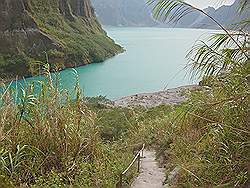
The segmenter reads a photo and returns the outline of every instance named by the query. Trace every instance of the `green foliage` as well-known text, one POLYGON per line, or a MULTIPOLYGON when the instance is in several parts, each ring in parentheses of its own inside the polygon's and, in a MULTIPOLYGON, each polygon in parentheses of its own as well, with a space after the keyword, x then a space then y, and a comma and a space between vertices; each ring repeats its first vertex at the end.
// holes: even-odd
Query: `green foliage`
MULTIPOLYGON (((247 48, 247 35, 241 31, 230 34, 227 30, 225 34, 215 35, 208 43, 202 42, 195 46, 189 55, 193 73, 202 76, 202 88, 192 93, 188 102, 177 106, 161 106, 149 109, 141 108, 116 108, 105 97, 87 98, 82 98, 79 83, 75 85, 74 101, 66 91, 61 91, 58 86, 58 80, 52 81, 50 73, 50 66, 46 66, 42 70, 48 80, 40 83, 41 87, 39 92, 35 92, 34 85, 29 85, 23 88, 20 95, 5 85, 0 93, 0 187, 18 186, 24 184, 40 187, 66 187, 70 186, 83 187, 113 187, 117 182, 119 175, 129 163, 133 156, 133 152, 143 143, 155 148, 161 161, 167 168, 167 173, 176 168, 176 177, 170 181, 168 178, 165 182, 174 187, 241 187, 249 185, 249 158, 250 154, 249 125, 249 76, 250 66, 247 48)), ((93 38, 84 44, 76 45, 75 39, 81 39, 80 33, 72 33, 72 28, 77 29, 81 33, 83 28, 79 23, 85 20, 78 20, 74 23, 67 23, 54 12, 55 1, 37 1, 32 4, 38 24, 49 33, 54 33, 58 40, 67 46, 69 52, 76 52, 73 57, 80 60, 83 54, 79 53, 87 46, 92 44, 93 38), (75 37, 71 38, 67 33, 71 33, 75 37), (45 3, 42 9, 39 3, 45 3), (54 26, 61 27, 55 31, 54 26), (44 8, 48 14, 44 15, 44 8)), ((161 0, 155 9, 159 16, 163 15, 167 9, 165 16, 170 16, 171 11, 184 11, 182 1, 169 1, 161 0)), ((135 174, 133 170, 125 180, 129 183, 135 174)), ((50 54, 56 56, 63 54, 51 50, 50 54)), ((103 56, 102 52, 98 51, 97 61, 103 56)), ((96 51, 88 51, 85 55, 97 53, 96 51)), ((97 37, 99 44, 105 41, 97 37)), ((5 64, 2 60, 6 57, 0 57, 0 63, 5 64)), ((177 12, 180 17, 184 12, 177 12)), ((76 75, 76 82, 80 79, 76 75)))
MULTIPOLYGON (((193 75, 198 75, 203 79, 201 83, 206 88, 193 94, 188 103, 177 108, 165 122, 168 126, 161 128, 160 139, 154 139, 159 148, 159 152, 165 156, 169 165, 180 168, 177 179, 173 184, 177 186, 197 187, 195 186, 210 187, 216 186, 223 187, 238 187, 248 185, 249 181, 249 159, 250 152, 249 145, 249 96, 249 49, 248 45, 249 41, 248 33, 241 29, 241 25, 247 28, 249 23, 244 21, 237 26, 234 31, 229 31, 209 14, 181 0, 150 0, 154 5, 154 14, 156 18, 176 22, 184 16, 194 11, 197 11, 205 15, 224 31, 218 34, 214 34, 208 41, 198 41, 193 47, 188 55, 193 75)), ((240 10, 247 11, 249 4, 246 0, 242 0, 240 10)))
MULTIPOLYGON (((170 122, 171 127, 166 127, 167 132, 174 130, 168 137, 173 142, 167 147, 165 147, 165 155, 168 156, 168 162, 180 167, 179 178, 178 185, 189 183, 193 186, 211 186, 227 184, 234 186, 244 185, 248 180, 248 171, 249 141, 248 116, 249 94, 249 86, 246 80, 247 71, 246 67, 232 71, 228 76, 218 78, 212 82, 213 85, 210 91, 200 91, 193 94, 188 104, 181 106, 179 118, 182 117, 178 122, 174 119, 170 122)), ((166 145, 164 139, 160 139, 159 145, 166 145)), ((167 137, 163 133, 161 137, 167 137)), ((175 116, 179 114, 175 112, 175 116)))
MULTIPOLYGON (((1 102, 0 111, 0 176, 4 178, 3 186, 12 184, 16 186, 24 184, 32 185, 40 187, 56 187, 74 185, 72 186, 99 187, 112 187, 118 180, 119 174, 129 163, 133 155, 131 148, 126 149, 129 144, 127 141, 123 143, 126 138, 119 137, 118 133, 114 132, 115 138, 121 138, 111 142, 106 142, 101 135, 103 131, 101 126, 99 126, 97 114, 87 106, 87 104, 81 100, 81 93, 76 86, 74 101, 65 91, 61 91, 58 87, 57 81, 52 81, 50 73, 48 71, 50 67, 46 67, 44 71, 48 81, 41 81, 35 84, 41 85, 40 89, 35 91, 33 83, 22 88, 19 93, 7 86, 3 86, 0 95, 1 102)), ((108 126, 115 126, 113 123, 108 126)))
POLYGON ((114 109, 107 111, 108 110, 103 111, 99 111, 98 116, 99 117, 100 117, 97 122, 97 124, 100 128, 101 132, 101 135, 104 140, 111 141, 118 140, 123 137, 126 137, 130 128, 130 127, 134 125, 136 121, 135 116, 134 118, 133 113, 131 110, 119 109, 114 109))
MULTIPOLYGON (((76 83, 74 101, 69 97, 66 91, 59 92, 56 82, 50 81, 49 66, 44 71, 49 81, 43 84, 40 92, 35 92, 32 85, 25 87, 19 96, 19 103, 15 104, 12 97, 14 93, 10 90, 1 94, 2 104, 0 108, 1 118, 1 151, 2 160, 1 175, 15 185, 27 183, 36 187, 66 187, 70 185, 74 186, 97 187, 111 187, 116 184, 120 173, 129 163, 133 157, 133 153, 143 143, 156 148, 158 155, 167 168, 167 172, 178 166, 177 179, 168 183, 175 186, 194 187, 199 186, 204 187, 226 187, 246 185, 248 178, 249 135, 248 122, 249 88, 248 78, 249 64, 243 66, 236 66, 230 71, 206 80, 207 86, 192 93, 188 102, 178 106, 160 106, 149 109, 140 107, 134 108, 117 108, 112 106, 112 102, 101 96, 94 98, 81 98, 81 92, 76 83)), ((125 179, 129 183, 136 174, 133 170, 125 179)))
MULTIPOLYGON (((150 129, 151 135, 148 142, 155 145, 159 153, 169 172, 177 167, 176 177, 166 183, 174 187, 244 187, 249 185, 249 157, 250 153, 249 126, 249 73, 250 69, 249 62, 249 49, 248 45, 249 41, 248 33, 241 29, 243 25, 247 29, 249 26, 249 22, 243 21, 239 23, 235 31, 229 31, 219 23, 212 17, 205 12, 181 0, 150 0, 154 5, 154 14, 156 18, 176 22, 184 16, 194 11, 198 11, 204 14, 214 22, 219 25, 223 32, 214 35, 207 41, 198 41, 193 47, 188 56, 190 63, 190 69, 193 75, 202 77, 201 85, 204 86, 202 90, 192 93, 188 102, 178 107, 172 112, 167 117, 146 122, 146 129, 150 129)), ((241 11, 246 11, 249 4, 247 1, 242 0, 241 11)))
POLYGON ((9 77, 13 77, 17 75, 27 75, 27 71, 29 68, 29 64, 30 58, 25 55, 26 54, 10 55, 1 55, 0 53, 0 70, 1 78, 4 79, 8 79, 9 77))
POLYGON ((0 187, 5 188, 14 188, 14 186, 8 177, 2 176, 1 174, 0 179, 0 187))
MULTIPOLYGON (((76 17, 73 22, 65 18, 59 13, 57 0, 50 1, 46 0, 44 1, 36 0, 31 2, 31 7, 33 16, 36 21, 41 29, 57 40, 62 46, 64 48, 63 53, 71 57, 70 61, 77 65, 86 64, 92 62, 100 62, 104 60, 108 57, 110 57, 121 51, 121 47, 115 44, 113 40, 108 37, 104 32, 99 24, 95 18, 76 17)), ((58 51, 57 53, 53 53, 53 55, 58 55, 58 51)), ((62 51, 59 55, 59 58, 62 54, 62 51)))

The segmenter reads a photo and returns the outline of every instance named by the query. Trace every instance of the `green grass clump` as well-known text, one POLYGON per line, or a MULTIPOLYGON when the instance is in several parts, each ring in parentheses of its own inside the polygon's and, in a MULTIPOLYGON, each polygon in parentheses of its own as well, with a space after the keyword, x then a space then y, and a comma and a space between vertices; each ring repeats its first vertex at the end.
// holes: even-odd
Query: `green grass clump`
MULTIPOLYGON (((113 187, 117 182, 120 174, 128 165, 141 144, 146 143, 147 147, 155 148, 160 161, 166 168, 166 176, 174 169, 178 169, 173 180, 166 178, 166 182, 174 187, 213 187, 217 186, 236 187, 247 185, 249 179, 248 175, 249 155, 249 129, 248 125, 249 87, 247 79, 249 68, 249 64, 244 66, 238 67, 227 73, 209 79, 209 87, 204 87, 191 93, 189 101, 177 106, 170 106, 164 105, 149 109, 141 107, 131 108, 114 107, 111 101, 103 97, 91 98, 81 98, 81 92, 77 83, 73 99, 66 91, 60 90, 58 81, 51 81, 49 72, 47 71, 47 81, 38 82, 40 90, 35 90, 32 84, 22 89, 17 93, 13 90, 6 88, 1 91, 0 115, 0 177, 4 185, 12 186, 31 185, 35 187, 69 186, 90 187, 113 187)), ((133 168, 125 178, 124 185, 130 183, 137 173, 133 168)))
MULTIPOLYGON (((148 109, 142 108, 108 108, 103 106, 101 110, 98 107, 98 124, 102 130, 102 136, 105 141, 112 141, 127 138, 129 143, 144 143, 156 149, 158 158, 162 165, 166 167, 166 183, 174 187, 237 187, 246 186, 249 182, 249 174, 248 170, 250 149, 249 142, 249 84, 247 79, 249 71, 249 63, 242 66, 236 67, 229 72, 213 77, 206 81, 209 86, 203 87, 191 93, 189 97, 189 101, 177 106, 160 106, 148 109), (168 178, 169 174, 175 169, 176 172, 173 178, 168 178)), ((100 101, 99 105, 105 103, 103 98, 96 99, 100 101)), ((92 102, 95 107, 99 103, 92 102)))
POLYGON ((1 187, 8 187, 9 185, 18 186, 53 187, 66 186, 89 187, 113 187, 117 182, 120 174, 130 162, 133 157, 132 147, 128 147, 129 143, 121 135, 117 135, 115 131, 113 133, 115 140, 108 142, 103 138, 103 129, 98 122, 99 115, 86 104, 81 98, 81 93, 76 84, 75 98, 71 98, 67 91, 60 90, 57 86, 57 81, 50 80, 50 75, 48 72, 46 81, 41 81, 35 84, 29 84, 18 91, 11 89, 7 86, 2 86, 0 95, 0 169, 1 187), (35 89, 38 85, 39 90, 35 89))
POLYGON ((150 132, 147 143, 155 145, 162 162, 167 166, 167 175, 175 168, 179 169, 175 176, 175 179, 170 180, 166 179, 166 182, 175 187, 213 187, 217 186, 234 187, 239 187, 248 185, 249 181, 249 158, 250 154, 249 139, 249 83, 247 79, 249 71, 249 63, 242 66, 238 67, 227 73, 214 77, 210 83, 209 89, 202 89, 192 93, 188 102, 179 106, 164 118, 155 119, 145 122, 146 129, 152 128, 144 133, 150 132))
POLYGON ((29 67, 30 58, 25 55, 26 54, 10 55, 1 55, 0 53, 0 78, 8 80, 9 78, 13 78, 17 75, 31 75, 26 71, 30 68, 29 67))

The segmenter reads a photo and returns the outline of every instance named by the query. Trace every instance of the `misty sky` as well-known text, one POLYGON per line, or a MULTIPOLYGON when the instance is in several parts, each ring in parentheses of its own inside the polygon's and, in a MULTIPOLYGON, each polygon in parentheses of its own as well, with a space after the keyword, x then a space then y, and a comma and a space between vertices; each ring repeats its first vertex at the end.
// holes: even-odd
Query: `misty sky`
POLYGON ((209 6, 211 6, 217 8, 223 5, 230 5, 236 0, 186 0, 186 2, 191 3, 191 4, 196 6, 200 8, 205 8, 209 6))

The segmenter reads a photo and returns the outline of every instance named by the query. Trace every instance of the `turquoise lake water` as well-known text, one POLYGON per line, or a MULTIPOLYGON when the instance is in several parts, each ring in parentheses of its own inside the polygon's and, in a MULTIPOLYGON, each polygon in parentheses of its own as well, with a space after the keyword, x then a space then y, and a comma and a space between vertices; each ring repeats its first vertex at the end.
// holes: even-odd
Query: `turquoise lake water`
MULTIPOLYGON (((94 96, 103 95, 110 99, 114 99, 124 96, 145 92, 151 92, 161 90, 165 88, 171 88, 183 85, 197 83, 197 80, 191 80, 184 68, 188 61, 184 58, 196 40, 202 37, 208 36, 211 31, 207 30, 170 28, 111 28, 107 27, 106 30, 109 36, 111 37, 126 50, 125 52, 105 61, 104 63, 92 64, 76 68, 80 78, 80 85, 86 96, 94 96)), ((60 73, 62 87, 69 90, 72 90, 74 86, 74 80, 73 71, 70 69, 66 69, 60 73)), ((29 82, 41 79, 41 77, 26 78, 26 82, 29 82)), ((18 81, 19 85, 25 81, 18 81)))

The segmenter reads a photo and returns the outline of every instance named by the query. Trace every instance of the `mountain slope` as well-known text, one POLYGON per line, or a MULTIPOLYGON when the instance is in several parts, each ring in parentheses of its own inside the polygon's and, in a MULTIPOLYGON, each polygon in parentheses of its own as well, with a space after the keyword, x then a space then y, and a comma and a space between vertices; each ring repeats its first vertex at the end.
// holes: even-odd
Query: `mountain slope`
POLYGON ((105 32, 97 21, 89 0, 0 0, 0 77, 28 76, 36 72, 37 66, 34 62, 38 60, 44 62, 48 61, 53 69, 62 69, 66 67, 71 67, 78 66, 94 62, 100 62, 123 50, 120 46, 116 45, 112 39, 108 38, 105 32))
MULTIPOLYGON (((217 9, 212 8, 214 7, 209 7, 203 10, 211 16, 225 27, 229 29, 233 29, 235 24, 245 19, 250 17, 250 12, 246 11, 241 14, 239 14, 238 9, 240 5, 239 4, 240 0, 236 0, 233 5, 228 6, 224 5, 217 9)), ((189 15, 184 19, 180 21, 181 22, 177 24, 177 27, 181 27, 185 26, 187 20, 192 20, 187 25, 187 27, 192 28, 202 28, 217 29, 220 27, 217 25, 210 19, 206 16, 200 13, 195 12, 189 15)))
MULTIPOLYGON (((156 21, 152 18, 152 8, 148 7, 145 0, 137 1, 139 0, 93 0, 93 5, 95 9, 99 19, 103 25, 120 26, 145 26, 149 27, 153 26, 162 27, 169 27, 192 28, 197 28, 218 29, 218 26, 205 16, 198 12, 194 12, 182 18, 177 24, 173 24, 165 23, 163 24, 156 21)), ((241 15, 238 14, 238 9, 240 0, 236 0, 234 4, 230 6, 223 6, 217 9, 210 7, 203 10, 206 12, 228 28, 232 28, 234 23, 236 23, 240 20, 249 17, 250 12, 248 11, 241 15)))
POLYGON ((92 0, 93 5, 97 14, 98 18, 102 24, 106 25, 117 26, 153 26, 157 25, 157 23, 151 16, 150 9, 146 4, 146 0, 92 0))

